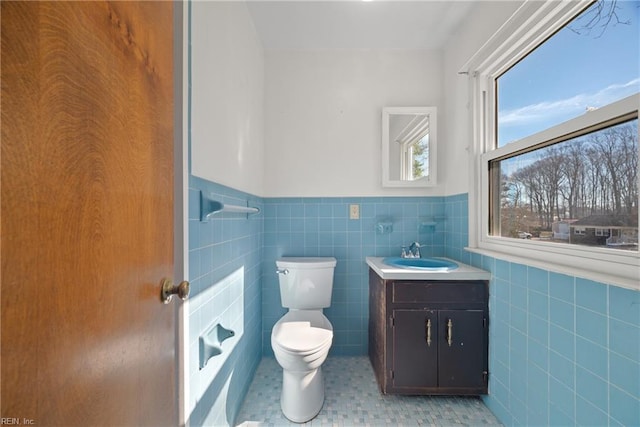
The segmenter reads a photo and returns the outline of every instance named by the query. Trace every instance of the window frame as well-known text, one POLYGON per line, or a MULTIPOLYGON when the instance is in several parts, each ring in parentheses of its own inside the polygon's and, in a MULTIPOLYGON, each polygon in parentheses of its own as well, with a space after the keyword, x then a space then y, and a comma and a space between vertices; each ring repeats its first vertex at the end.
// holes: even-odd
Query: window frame
POLYGON ((495 80, 539 45, 543 43, 572 19, 592 4, 592 0, 563 1, 553 2, 526 1, 489 41, 466 63, 460 72, 469 75, 470 84, 473 145, 470 158, 469 227, 469 245, 466 249, 470 251, 549 270, 632 289, 640 290, 640 252, 622 251, 561 243, 509 238, 489 235, 490 207, 490 180, 489 165, 492 160, 508 157, 537 145, 544 145, 588 128, 601 129, 604 123, 627 120, 638 115, 640 95, 636 94, 519 140, 497 148, 496 134, 497 118, 496 106, 497 99, 495 80))

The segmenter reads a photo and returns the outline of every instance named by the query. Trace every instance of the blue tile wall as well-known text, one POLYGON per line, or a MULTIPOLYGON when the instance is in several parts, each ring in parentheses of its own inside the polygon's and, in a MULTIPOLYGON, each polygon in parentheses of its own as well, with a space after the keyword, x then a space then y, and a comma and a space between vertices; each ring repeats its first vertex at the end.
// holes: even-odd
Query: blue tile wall
MULTIPOLYGON (((445 197, 369 198, 259 198, 191 176, 190 181, 190 264, 193 293, 201 292, 242 265, 247 269, 245 295, 245 335, 241 344, 214 380, 191 416, 192 425, 232 424, 261 355, 271 355, 270 332, 273 325, 286 311, 281 307, 275 264, 276 259, 283 256, 333 256, 337 258, 332 306, 325 310, 335 329, 333 355, 362 355, 367 353, 368 295, 368 272, 364 257, 397 255, 401 246, 416 240, 423 243, 423 256, 445 256, 491 271, 490 394, 483 399, 504 424, 569 425, 640 425, 640 292, 625 289, 464 251, 468 242, 468 201, 466 194, 445 197), (217 194, 228 203, 250 203, 261 208, 261 214, 245 218, 221 216, 208 223, 199 222, 199 193, 200 189, 217 194), (391 219, 393 233, 377 234, 375 224, 391 219), (349 204, 360 205, 360 220, 349 220, 349 204), (226 399, 225 410, 211 411, 221 398, 226 399)), ((189 320, 199 326, 207 322, 201 316, 189 320)))
POLYGON ((423 246, 422 251, 423 256, 444 256, 445 248, 444 197, 368 197, 360 198, 264 198, 264 236, 262 294, 263 332, 263 355, 273 355, 270 342, 271 329, 275 323, 287 310, 281 307, 278 278, 275 272, 275 260, 284 256, 334 256, 337 260, 331 306, 324 311, 334 327, 334 342, 329 353, 335 355, 366 355, 368 347, 368 269, 365 260, 366 256, 399 256, 402 246, 418 240, 423 246), (377 234, 375 225, 380 221, 390 221, 393 225, 393 232, 384 234, 377 234), (360 220, 349 219, 349 204, 358 204, 360 208, 360 220))
POLYGON ((467 223, 466 195, 445 197, 446 227, 446 254, 450 257, 490 271, 493 276, 490 287, 490 394, 484 398, 485 403, 505 425, 598 425, 625 426, 640 425, 640 292, 621 288, 476 254, 465 254, 466 239, 455 229, 467 223))
POLYGON ((463 249, 468 245, 468 223, 468 199, 467 194, 462 194, 445 197, 445 235, 446 242, 445 253, 447 257, 469 264, 472 255, 463 249))
MULTIPOLYGON (((261 274, 262 229, 263 225, 262 213, 256 215, 220 214, 205 222, 200 222, 200 191, 204 191, 223 203, 256 206, 262 211, 264 207, 260 198, 214 183, 190 175, 189 186, 189 276, 192 300, 206 293, 240 269, 244 269, 244 334, 213 379, 206 378, 198 366, 198 334, 212 324, 220 313, 191 309, 189 316, 190 334, 190 395, 196 402, 189 402, 193 407, 189 420, 192 426, 209 425, 232 425, 246 394, 262 355, 261 274)), ((227 291, 223 289, 212 298, 224 301, 227 291)), ((213 300, 213 307, 219 305, 213 300)))

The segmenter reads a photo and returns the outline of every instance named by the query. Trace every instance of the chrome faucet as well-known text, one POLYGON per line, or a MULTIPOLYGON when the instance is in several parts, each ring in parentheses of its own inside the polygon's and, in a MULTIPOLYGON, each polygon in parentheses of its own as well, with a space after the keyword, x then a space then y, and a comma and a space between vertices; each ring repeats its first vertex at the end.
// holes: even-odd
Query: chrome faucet
POLYGON ((421 245, 417 242, 413 242, 410 246, 409 249, 410 253, 413 253, 414 258, 421 258, 420 249, 421 245))
POLYGON ((408 251, 405 250, 405 246, 402 247, 402 251, 401 256, 403 258, 419 258, 421 257, 420 250, 421 245, 417 242, 413 242, 409 247, 408 251))

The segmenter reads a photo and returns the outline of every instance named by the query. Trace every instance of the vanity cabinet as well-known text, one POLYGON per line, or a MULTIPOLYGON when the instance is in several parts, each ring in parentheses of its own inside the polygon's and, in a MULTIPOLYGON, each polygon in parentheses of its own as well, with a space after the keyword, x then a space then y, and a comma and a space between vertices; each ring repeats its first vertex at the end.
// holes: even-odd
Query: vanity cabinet
POLYGON ((488 282, 484 280, 455 281, 383 280, 371 269, 369 275, 369 355, 380 388, 383 393, 404 394, 478 395, 487 393, 488 373, 488 282))

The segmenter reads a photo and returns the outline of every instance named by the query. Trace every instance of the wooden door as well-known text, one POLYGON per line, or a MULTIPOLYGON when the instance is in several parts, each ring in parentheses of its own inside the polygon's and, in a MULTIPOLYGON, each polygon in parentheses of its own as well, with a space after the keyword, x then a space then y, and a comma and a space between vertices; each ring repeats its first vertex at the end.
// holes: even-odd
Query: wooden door
POLYGON ((487 369, 484 355, 486 354, 486 331, 485 312, 481 310, 441 310, 439 314, 440 334, 441 338, 439 342, 439 386, 449 388, 467 388, 471 390, 477 390, 478 394, 486 391, 486 373, 487 369))
POLYGON ((412 310, 399 309, 393 311, 394 324, 393 329, 393 378, 392 383, 395 390, 400 391, 404 388, 411 389, 438 387, 438 320, 437 311, 420 309, 412 310))
POLYGON ((171 425, 177 424, 174 327, 175 303, 164 305, 159 300, 161 278, 173 276, 173 2, 21 2, 1 1, 1 113, 2 123, 1 178, 1 375, 1 416, 42 426, 53 425, 76 426, 106 425, 110 426, 171 425))

